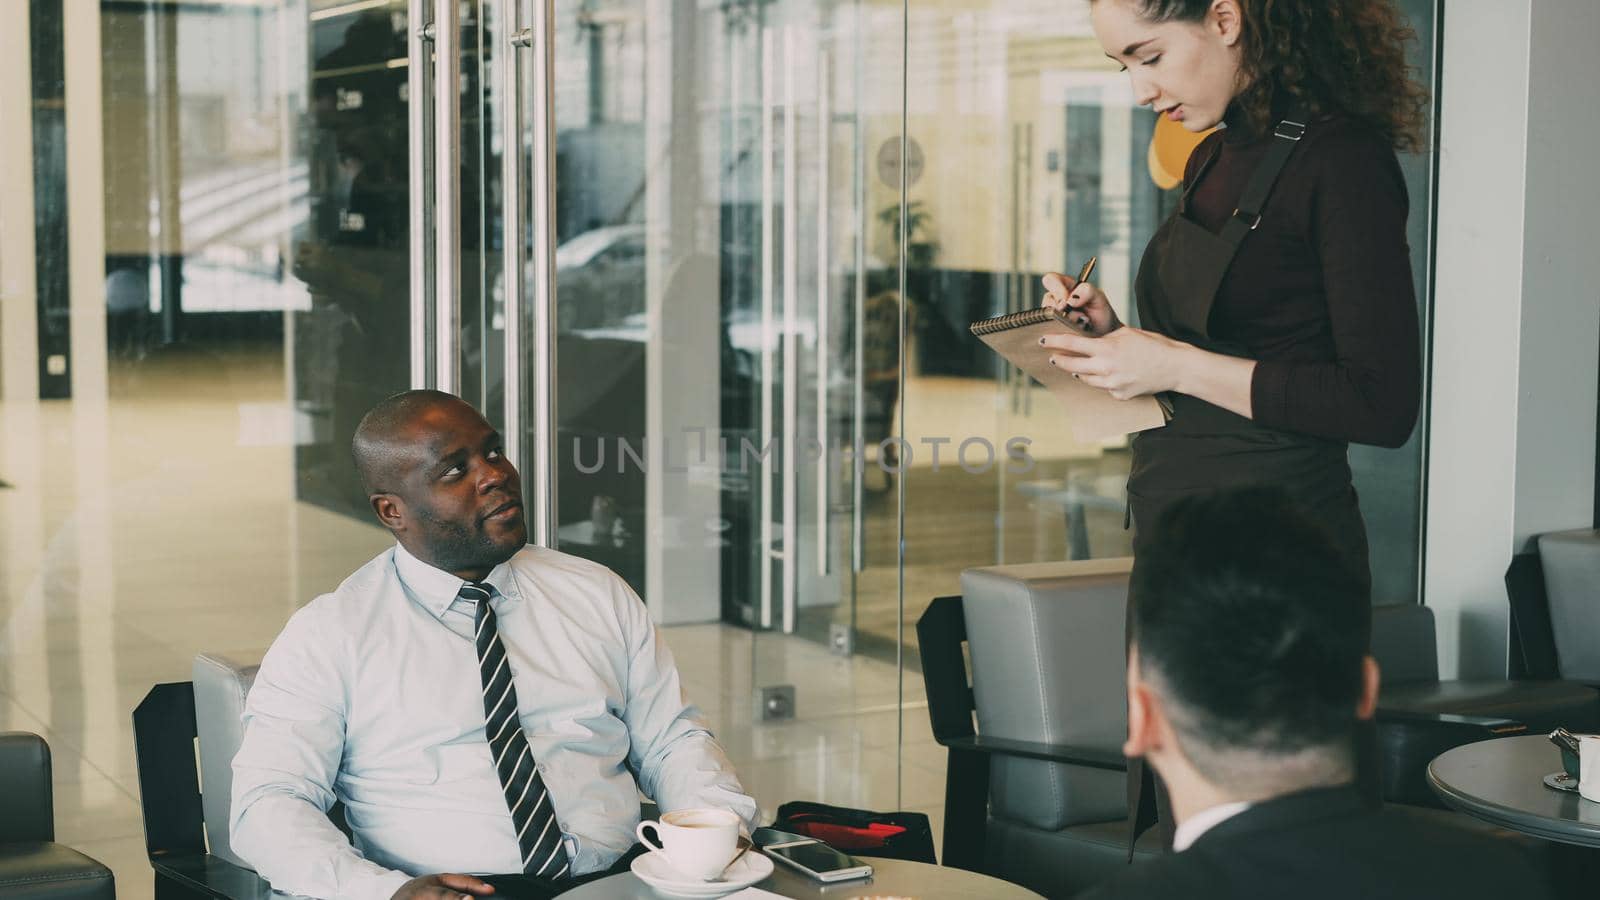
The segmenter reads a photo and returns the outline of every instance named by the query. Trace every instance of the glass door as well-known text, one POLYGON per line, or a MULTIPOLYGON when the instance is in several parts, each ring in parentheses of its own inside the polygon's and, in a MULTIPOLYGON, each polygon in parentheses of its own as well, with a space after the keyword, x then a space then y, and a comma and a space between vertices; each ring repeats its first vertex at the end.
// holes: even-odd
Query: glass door
MULTIPOLYGON (((702 707, 764 807, 799 798, 853 802, 869 780, 890 788, 871 803, 894 806, 894 753, 867 779, 865 765, 837 766, 834 753, 867 692, 854 680, 855 620, 863 565, 863 490, 855 461, 877 457, 862 446, 887 437, 898 368, 898 312, 872 318, 869 302, 895 280, 896 253, 870 246, 874 225, 867 184, 868 147, 899 133, 898 64, 866 53, 872 27, 898 60, 901 7, 860 3, 735 2, 712 5, 654 0, 555 0, 551 15, 551 147, 551 398, 552 532, 555 547, 609 565, 641 595, 676 655, 691 698, 702 707), (875 361, 889 389, 865 390, 862 372, 875 361)), ((874 671, 871 704, 893 715, 898 675, 891 646, 874 671)), ((522 438, 530 450, 540 444, 531 384, 522 438)), ((530 318, 522 334, 524 362, 544 339, 530 318)), ((890 574, 898 562, 892 535, 878 532, 888 551, 875 561, 890 574)), ((543 275, 532 266, 522 288, 530 303, 543 275)), ((898 206, 898 189, 882 188, 875 202, 898 206)))
POLYGON ((297 27, 305 69, 295 138, 288 144, 300 161, 303 217, 297 221, 284 247, 288 270, 305 291, 307 306, 289 313, 286 349, 297 421, 310 439, 296 444, 300 497, 364 522, 371 519, 366 496, 350 460, 349 443, 362 414, 379 400, 412 384, 410 343, 422 335, 408 305, 411 194, 408 149, 412 126, 408 112, 414 100, 408 82, 411 21, 404 0, 376 4, 312 0, 297 27))
POLYGON ((318 437, 300 451, 304 493, 363 519, 368 505, 349 462, 348 442, 361 415, 380 399, 408 386, 434 386, 460 395, 498 424, 503 423, 504 325, 501 278, 500 126, 509 86, 496 70, 513 48, 504 22, 510 3, 481 0, 312 0, 305 12, 306 110, 296 146, 303 157, 306 216, 297 227, 289 257, 311 300, 310 309, 290 315, 294 338, 289 344, 298 413, 318 437))

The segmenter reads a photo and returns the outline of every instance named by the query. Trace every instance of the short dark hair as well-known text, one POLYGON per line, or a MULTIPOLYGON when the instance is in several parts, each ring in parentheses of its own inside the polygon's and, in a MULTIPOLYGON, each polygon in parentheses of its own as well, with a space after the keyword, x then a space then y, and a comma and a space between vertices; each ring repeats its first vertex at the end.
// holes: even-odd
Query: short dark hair
POLYGON ((387 493, 396 490, 398 475, 395 468, 405 449, 399 445, 397 435, 417 415, 441 404, 465 404, 463 400, 451 394, 429 389, 414 389, 392 395, 378 403, 362 417, 353 435, 351 446, 352 457, 368 493, 387 493))
POLYGON ((1362 663, 1370 642, 1370 606, 1353 568, 1322 531, 1278 489, 1247 489, 1180 501, 1157 521, 1140 551, 1133 573, 1131 631, 1142 675, 1154 674, 1161 693, 1178 707, 1173 720, 1180 733, 1217 751, 1246 750, 1276 755, 1335 745, 1348 748, 1363 684, 1362 663))

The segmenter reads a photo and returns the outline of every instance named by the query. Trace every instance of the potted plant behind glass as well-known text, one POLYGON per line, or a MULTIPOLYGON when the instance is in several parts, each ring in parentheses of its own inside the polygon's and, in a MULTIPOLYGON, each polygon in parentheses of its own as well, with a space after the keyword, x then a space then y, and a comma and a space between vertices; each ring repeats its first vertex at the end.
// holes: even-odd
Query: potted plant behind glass
MULTIPOLYGON (((911 239, 904 247, 907 269, 911 271, 931 269, 939 249, 939 244, 929 236, 932 215, 926 209, 922 201, 918 200, 907 203, 905 217, 906 229, 911 239)), ((879 221, 890 228, 894 247, 898 253, 902 248, 900 205, 896 203, 882 209, 877 216, 879 221)))

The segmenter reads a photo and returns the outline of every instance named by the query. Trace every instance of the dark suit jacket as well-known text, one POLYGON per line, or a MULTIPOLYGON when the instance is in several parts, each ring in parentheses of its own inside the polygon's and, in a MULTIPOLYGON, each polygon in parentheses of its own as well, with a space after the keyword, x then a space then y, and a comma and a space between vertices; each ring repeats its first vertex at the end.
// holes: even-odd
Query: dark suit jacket
POLYGON ((1545 879, 1521 845, 1479 829, 1464 827, 1433 811, 1390 805, 1380 808, 1365 802, 1353 787, 1304 791, 1259 804, 1208 830, 1188 850, 1130 866, 1127 872, 1079 896, 1085 900, 1249 898, 1276 900, 1474 900, 1478 898, 1545 900, 1553 896, 1545 879))

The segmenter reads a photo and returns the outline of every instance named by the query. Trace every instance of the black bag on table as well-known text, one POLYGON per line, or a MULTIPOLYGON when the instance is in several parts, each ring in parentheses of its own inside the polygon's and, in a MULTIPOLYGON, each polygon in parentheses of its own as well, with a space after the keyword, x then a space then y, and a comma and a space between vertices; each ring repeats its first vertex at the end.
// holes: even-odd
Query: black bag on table
POLYGON ((882 813, 838 807, 806 801, 791 801, 779 807, 773 827, 782 831, 814 838, 840 851, 854 856, 899 859, 937 865, 930 823, 926 814, 915 812, 896 812, 882 813))

